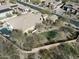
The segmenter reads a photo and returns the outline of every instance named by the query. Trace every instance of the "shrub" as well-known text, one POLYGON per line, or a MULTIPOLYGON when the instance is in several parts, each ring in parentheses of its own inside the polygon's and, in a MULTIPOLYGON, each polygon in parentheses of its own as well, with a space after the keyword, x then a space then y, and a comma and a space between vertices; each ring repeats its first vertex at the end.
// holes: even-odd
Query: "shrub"
POLYGON ((55 37, 57 33, 56 31, 51 31, 47 32, 44 32, 39 35, 42 35, 48 39, 49 40, 53 38, 55 38, 55 37))
POLYGON ((48 10, 40 10, 41 13, 51 15, 52 13, 48 10))
POLYGON ((38 0, 32 0, 30 1, 34 4, 38 4, 42 1, 38 0))
POLYGON ((10 56, 10 59, 19 59, 21 58, 17 55, 14 55, 10 56))
POLYGON ((0 56, 0 59, 7 59, 9 58, 5 57, 0 56))
POLYGON ((50 52, 46 49, 42 49, 44 50, 40 50, 39 53, 42 57, 42 59, 50 59, 50 52))
POLYGON ((10 0, 10 3, 16 3, 16 0, 10 0))

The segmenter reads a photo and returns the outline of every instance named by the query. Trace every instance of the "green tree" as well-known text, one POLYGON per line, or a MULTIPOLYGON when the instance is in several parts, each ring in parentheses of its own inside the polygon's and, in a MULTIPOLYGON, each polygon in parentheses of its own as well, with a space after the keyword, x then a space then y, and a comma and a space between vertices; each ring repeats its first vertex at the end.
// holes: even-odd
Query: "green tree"
POLYGON ((12 59, 19 59, 21 58, 17 55, 13 55, 9 57, 12 59))
POLYGON ((33 53, 29 54, 28 55, 28 59, 35 59, 34 56, 35 58, 35 54, 33 53))
POLYGON ((44 50, 40 50, 39 53, 41 55, 42 59, 50 59, 51 56, 49 51, 46 49, 42 49, 44 50))
POLYGON ((70 0, 62 0, 63 3, 65 3, 69 1, 70 0))

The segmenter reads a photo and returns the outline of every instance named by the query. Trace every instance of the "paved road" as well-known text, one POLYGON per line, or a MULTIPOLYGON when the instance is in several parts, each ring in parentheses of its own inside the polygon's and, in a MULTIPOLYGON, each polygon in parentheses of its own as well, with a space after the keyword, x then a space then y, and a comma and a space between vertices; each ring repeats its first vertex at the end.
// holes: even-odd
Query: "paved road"
POLYGON ((40 11, 41 10, 45 10, 45 8, 38 6, 40 5, 35 5, 27 2, 27 3, 22 2, 18 1, 17 2, 24 5, 25 6, 27 6, 40 11))

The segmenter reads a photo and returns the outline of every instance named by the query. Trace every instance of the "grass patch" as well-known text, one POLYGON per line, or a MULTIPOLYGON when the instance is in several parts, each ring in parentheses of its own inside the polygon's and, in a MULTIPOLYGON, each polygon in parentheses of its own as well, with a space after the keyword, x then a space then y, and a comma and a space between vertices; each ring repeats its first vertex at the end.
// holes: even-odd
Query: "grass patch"
POLYGON ((39 35, 43 35, 45 37, 49 40, 55 38, 57 34, 57 31, 51 31, 47 32, 44 32, 39 35))
POLYGON ((7 59, 9 58, 5 57, 0 56, 0 59, 7 59))
POLYGON ((43 9, 39 10, 41 13, 51 15, 53 14, 48 10, 41 10, 43 9))
POLYGON ((0 17, 0 20, 5 19, 5 17, 0 17))
POLYGON ((63 50, 66 51, 66 54, 72 54, 76 55, 79 54, 78 48, 74 46, 67 44, 66 44, 62 46, 63 50))

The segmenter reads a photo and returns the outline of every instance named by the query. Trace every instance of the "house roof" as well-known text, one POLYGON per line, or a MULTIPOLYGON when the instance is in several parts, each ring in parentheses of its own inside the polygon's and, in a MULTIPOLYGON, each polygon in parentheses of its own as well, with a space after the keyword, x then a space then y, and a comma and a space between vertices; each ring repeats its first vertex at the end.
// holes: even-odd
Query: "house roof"
MULTIPOLYGON (((42 16, 39 14, 27 13, 26 15, 22 15, 15 18, 11 19, 7 21, 11 26, 13 26, 14 29, 18 29, 24 31, 27 29, 32 27, 36 25, 36 23, 41 23, 40 17, 42 16)), ((4 22, 4 24, 5 24, 5 23, 4 22)))

